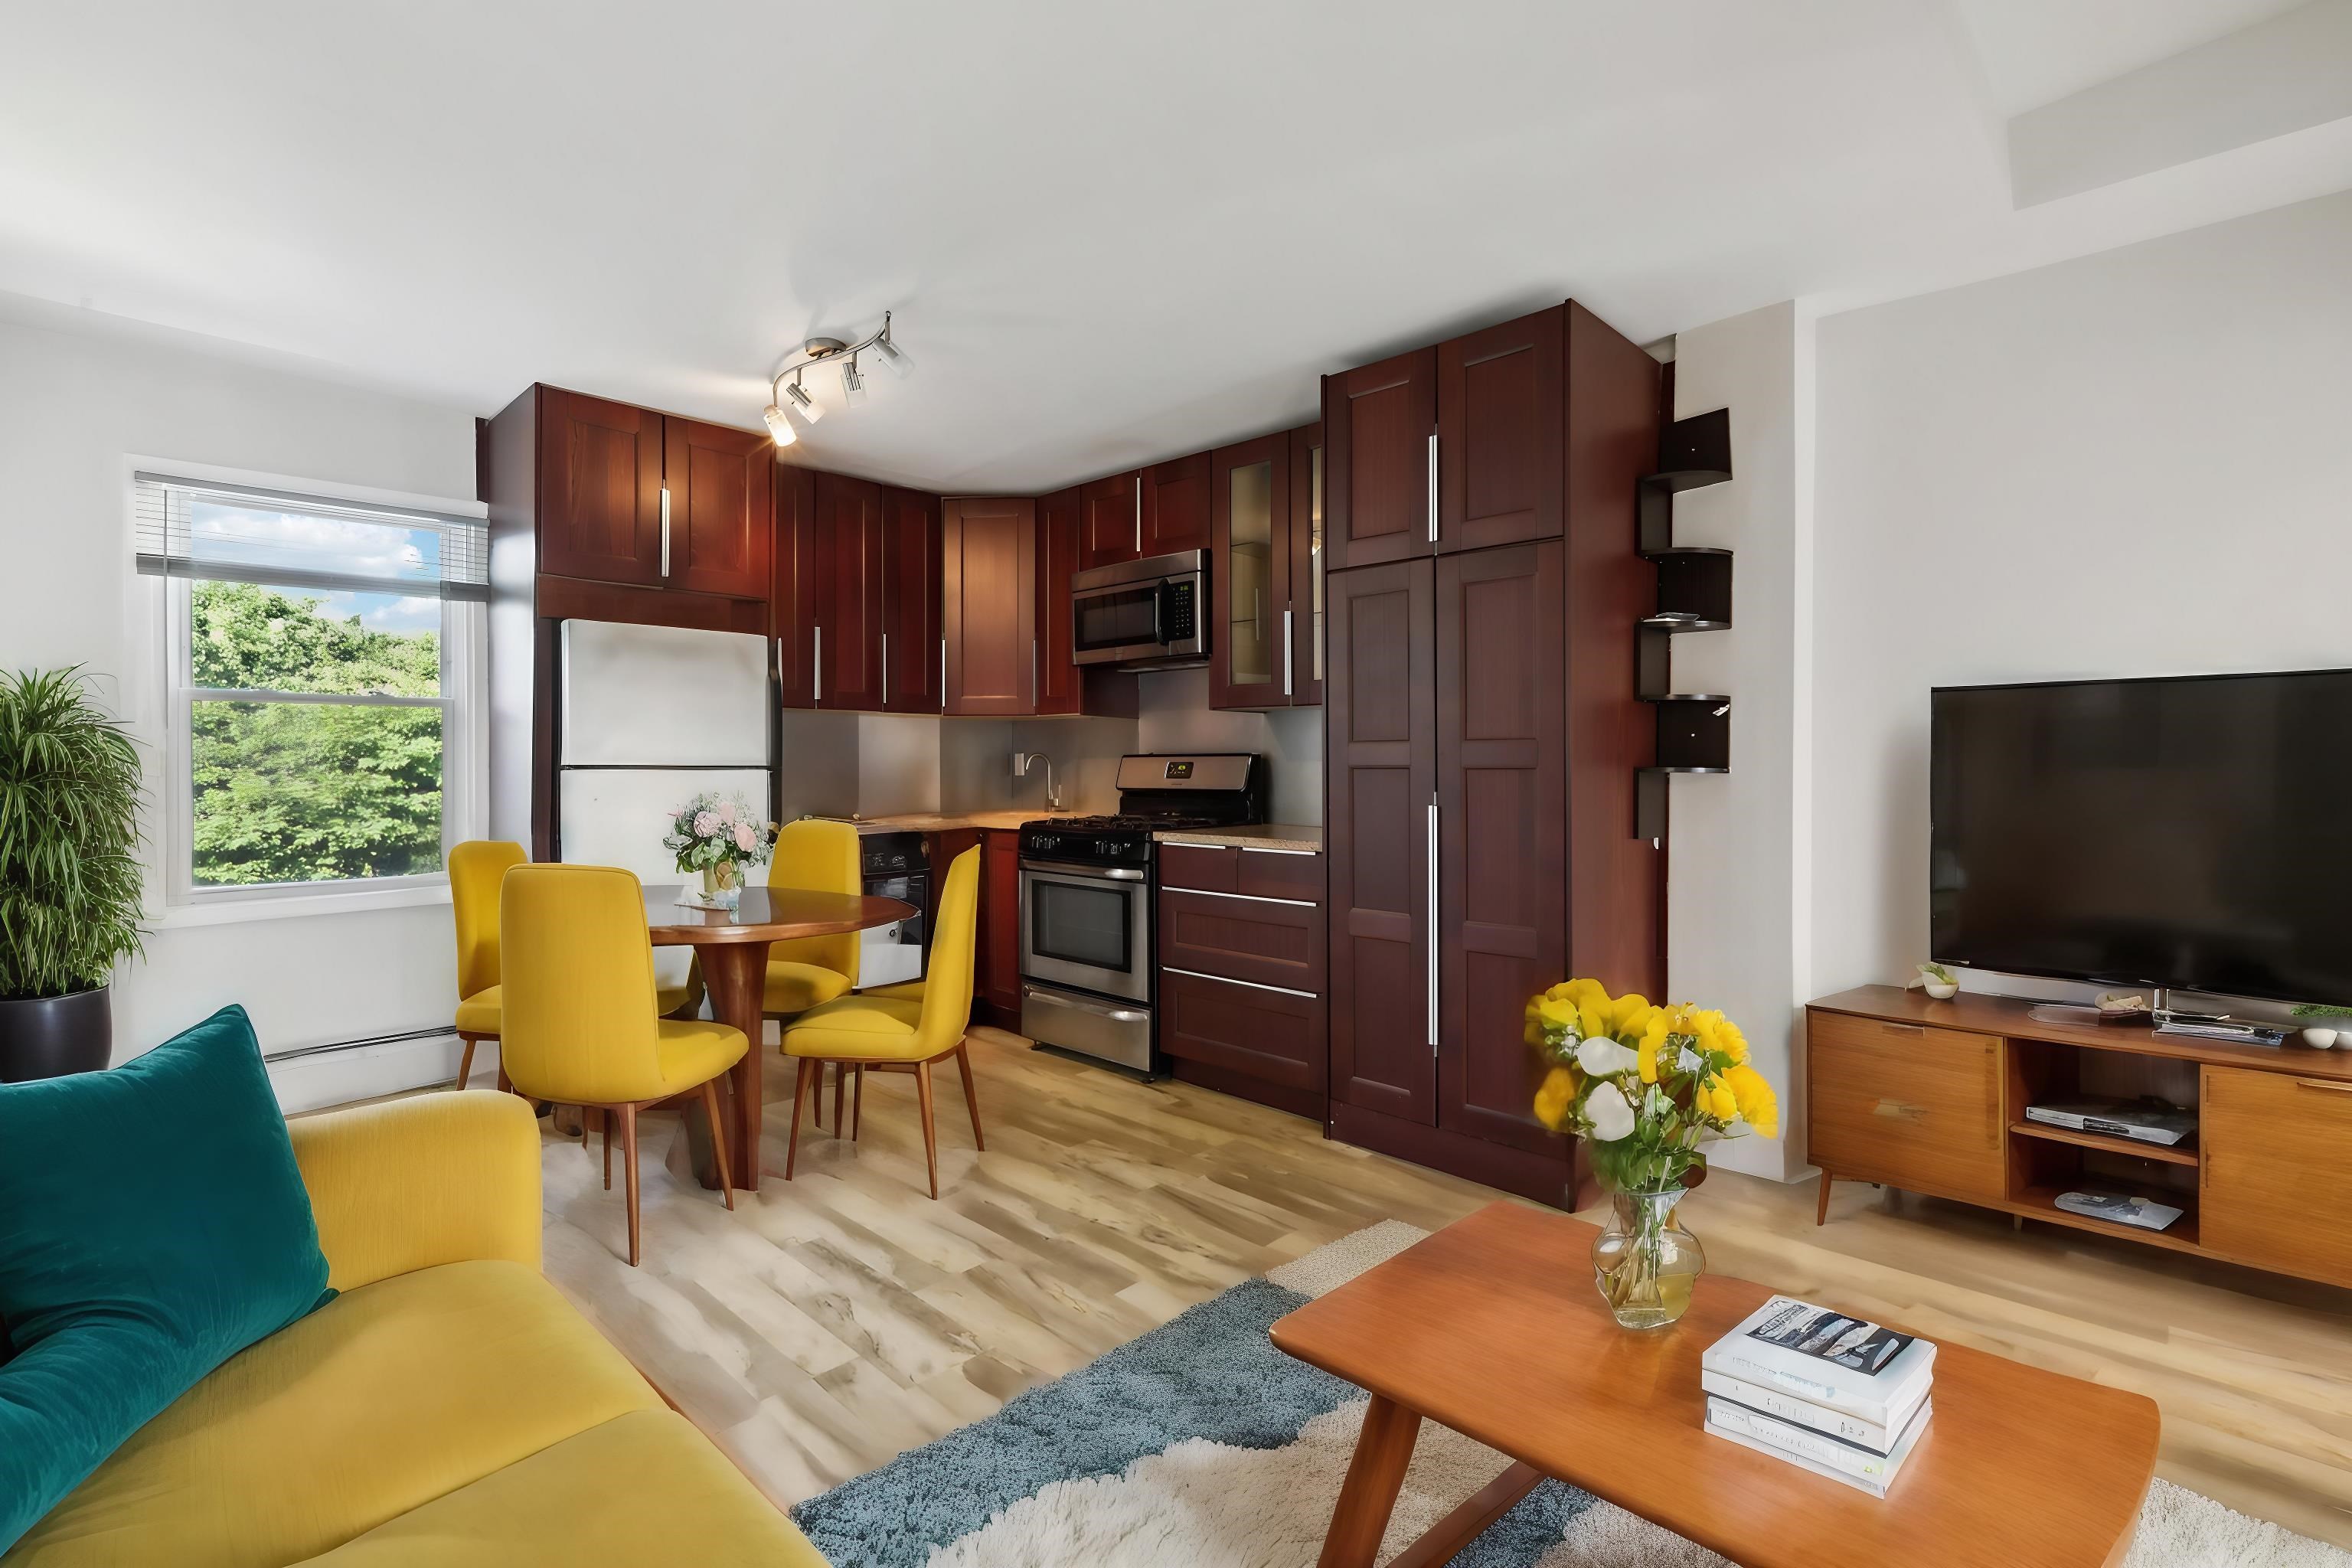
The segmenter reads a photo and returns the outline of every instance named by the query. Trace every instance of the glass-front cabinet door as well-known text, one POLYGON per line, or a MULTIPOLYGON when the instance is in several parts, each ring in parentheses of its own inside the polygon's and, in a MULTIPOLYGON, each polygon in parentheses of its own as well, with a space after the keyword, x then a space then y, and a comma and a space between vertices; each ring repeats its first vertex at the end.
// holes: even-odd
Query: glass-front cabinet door
POLYGON ((1286 434, 1237 444, 1213 453, 1213 622, 1211 699, 1213 707, 1246 709, 1288 706, 1296 677, 1290 543, 1290 448, 1286 434))
POLYGON ((1290 701, 1296 705, 1321 705, 1324 671, 1326 483, 1322 425, 1317 423, 1289 432, 1291 499, 1289 523, 1292 670, 1290 701))

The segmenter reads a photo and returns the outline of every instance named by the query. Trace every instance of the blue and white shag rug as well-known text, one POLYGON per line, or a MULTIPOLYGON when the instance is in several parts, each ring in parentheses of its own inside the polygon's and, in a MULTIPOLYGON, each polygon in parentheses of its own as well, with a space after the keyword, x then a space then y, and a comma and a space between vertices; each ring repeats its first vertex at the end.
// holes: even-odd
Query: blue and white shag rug
MULTIPOLYGON (((1360 1389, 1276 1352, 1266 1335, 1276 1320, 1423 1238, 1418 1228, 1392 1221, 1352 1235, 1215 1297, 1075 1373, 1014 1398, 994 1415, 908 1453, 795 1508, 794 1519, 836 1568, 1303 1568, 1316 1561, 1367 1403, 1360 1389)), ((1453 1560, 1456 1568, 1731 1568, 1721 1557, 1578 1489, 1547 1480, 1453 1560)), ((2352 1555, 2157 1479, 2125 1568, 2352 1568, 2352 1555)), ((1381 1554, 1391 1557, 1497 1475, 1508 1462, 1501 1455, 1433 1423, 1424 1425, 1381 1554)))

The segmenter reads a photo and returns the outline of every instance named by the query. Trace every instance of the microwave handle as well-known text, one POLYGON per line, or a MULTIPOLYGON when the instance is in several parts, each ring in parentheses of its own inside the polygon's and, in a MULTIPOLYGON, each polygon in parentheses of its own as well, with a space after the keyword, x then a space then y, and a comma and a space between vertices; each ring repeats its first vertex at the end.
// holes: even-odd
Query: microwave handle
POLYGON ((1154 585, 1151 595, 1153 621, 1151 641, 1154 646, 1164 646, 1164 613, 1167 596, 1171 591, 1171 584, 1165 580, 1154 585))

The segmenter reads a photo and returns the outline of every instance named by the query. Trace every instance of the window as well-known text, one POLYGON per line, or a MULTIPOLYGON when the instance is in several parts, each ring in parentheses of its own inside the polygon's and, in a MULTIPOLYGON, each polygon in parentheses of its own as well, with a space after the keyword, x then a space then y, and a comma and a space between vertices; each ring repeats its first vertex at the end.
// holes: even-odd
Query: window
POLYGON ((135 478, 139 570, 167 578, 170 754, 166 821, 168 896, 177 905, 320 892, 417 888, 444 882, 448 846, 478 831, 485 748, 479 732, 488 533, 482 520, 141 472, 135 478))

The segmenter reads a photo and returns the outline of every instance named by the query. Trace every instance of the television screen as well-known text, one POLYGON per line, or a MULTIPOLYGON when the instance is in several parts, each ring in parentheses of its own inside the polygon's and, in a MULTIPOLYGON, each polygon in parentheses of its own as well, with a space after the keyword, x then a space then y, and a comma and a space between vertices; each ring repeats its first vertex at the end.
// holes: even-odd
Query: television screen
POLYGON ((2352 1003, 2352 669, 2275 674, 1937 689, 1933 695, 1931 777, 1931 951, 1936 961, 2012 973, 2296 1001, 2352 1003))

